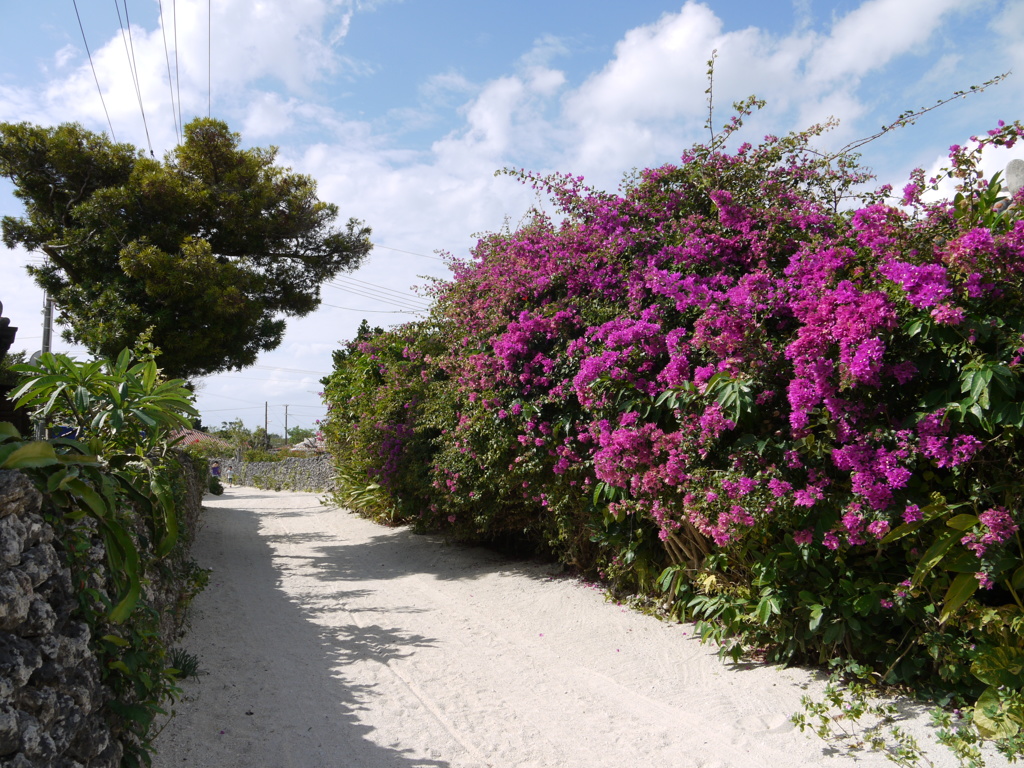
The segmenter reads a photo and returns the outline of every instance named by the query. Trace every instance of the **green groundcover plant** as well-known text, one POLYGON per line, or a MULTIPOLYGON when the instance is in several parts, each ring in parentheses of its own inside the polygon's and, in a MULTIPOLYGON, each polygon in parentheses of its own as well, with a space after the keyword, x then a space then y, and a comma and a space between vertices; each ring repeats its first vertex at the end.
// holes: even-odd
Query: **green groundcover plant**
POLYGON ((828 125, 727 150, 755 100, 713 139, 684 153, 679 164, 637 171, 616 195, 587 188, 578 177, 508 172, 551 197, 556 216, 538 212, 520 228, 482 237, 468 261, 452 260, 453 279, 433 285, 430 319, 385 331, 366 329, 335 356, 335 372, 323 382, 330 411, 323 430, 343 479, 339 501, 383 521, 410 523, 469 541, 526 543, 634 592, 662 595, 671 614, 699 621, 702 633, 729 654, 755 653, 770 661, 823 663, 834 659, 869 671, 874 680, 974 705, 965 710, 976 735, 1009 743, 1024 726, 1024 560, 1020 540, 1024 412, 1024 191, 1009 197, 1000 180, 978 170, 983 150, 1012 146, 1024 132, 1021 124, 1004 125, 951 150, 944 175, 957 187, 952 199, 933 199, 940 180, 916 171, 905 188, 852 195, 868 179, 853 155, 817 153, 812 144, 828 125))

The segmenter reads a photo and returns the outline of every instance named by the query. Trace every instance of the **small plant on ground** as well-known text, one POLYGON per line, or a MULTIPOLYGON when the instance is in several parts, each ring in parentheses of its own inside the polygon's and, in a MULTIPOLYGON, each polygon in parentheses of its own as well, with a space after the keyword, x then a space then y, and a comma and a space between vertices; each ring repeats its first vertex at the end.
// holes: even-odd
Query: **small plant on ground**
POLYGON ((793 715, 791 720, 802 732, 810 730, 826 742, 837 746, 850 753, 866 749, 881 752, 892 762, 905 768, 932 768, 933 764, 925 755, 916 739, 896 724, 901 714, 893 702, 880 697, 876 688, 862 680, 843 683, 841 674, 837 673, 831 677, 820 701, 808 696, 802 697, 803 712, 793 715))
POLYGON ((198 656, 180 647, 172 648, 169 654, 168 659, 170 666, 180 680, 195 677, 200 673, 200 661, 198 656))

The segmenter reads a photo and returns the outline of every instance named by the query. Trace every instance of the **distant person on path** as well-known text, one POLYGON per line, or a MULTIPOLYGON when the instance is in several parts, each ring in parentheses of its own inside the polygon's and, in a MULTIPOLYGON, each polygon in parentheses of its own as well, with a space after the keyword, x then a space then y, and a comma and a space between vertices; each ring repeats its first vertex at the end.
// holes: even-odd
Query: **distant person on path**
POLYGON ((228 465, 226 472, 226 477, 230 485, 233 486, 234 484, 233 480, 234 474, 232 465, 228 465))
POLYGON ((213 477, 219 480, 221 475, 221 469, 218 461, 214 461, 210 468, 210 472, 213 477))

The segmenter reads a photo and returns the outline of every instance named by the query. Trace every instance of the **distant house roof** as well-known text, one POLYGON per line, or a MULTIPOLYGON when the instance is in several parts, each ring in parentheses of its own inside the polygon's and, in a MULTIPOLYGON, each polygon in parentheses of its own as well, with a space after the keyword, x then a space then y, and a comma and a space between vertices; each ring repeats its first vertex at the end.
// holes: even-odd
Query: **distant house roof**
POLYGON ((179 445, 193 445, 203 443, 209 443, 226 448, 232 447, 227 441, 198 430, 188 429, 175 430, 171 435, 172 439, 180 439, 179 445))

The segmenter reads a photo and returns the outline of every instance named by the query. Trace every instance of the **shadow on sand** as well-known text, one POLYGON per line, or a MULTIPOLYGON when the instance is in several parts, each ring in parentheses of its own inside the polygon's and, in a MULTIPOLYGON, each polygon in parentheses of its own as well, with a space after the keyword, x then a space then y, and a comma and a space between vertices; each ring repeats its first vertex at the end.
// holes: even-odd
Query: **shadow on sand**
MULTIPOLYGON (((201 674, 198 681, 185 683, 186 700, 176 705, 177 713, 157 740, 154 768, 188 765, 192 768, 258 768, 359 766, 363 768, 448 768, 448 761, 415 756, 397 746, 382 746, 369 738, 373 728, 360 721, 359 713, 372 707, 379 694, 373 685, 352 685, 344 679, 344 667, 371 659, 383 664, 409 655, 413 649, 432 645, 434 640, 377 625, 324 628, 312 622, 307 612, 279 588, 280 576, 269 541, 259 535, 260 516, 256 512, 219 505, 206 511, 204 527, 197 539, 194 554, 200 565, 214 569, 209 587, 195 600, 185 647, 200 658, 201 674)), ((355 582, 357 565, 343 565, 336 571, 326 568, 325 578, 344 573, 355 582)), ((239 494, 223 501, 245 503, 247 495, 239 494)), ((352 598, 366 592, 351 590, 352 598)))

